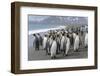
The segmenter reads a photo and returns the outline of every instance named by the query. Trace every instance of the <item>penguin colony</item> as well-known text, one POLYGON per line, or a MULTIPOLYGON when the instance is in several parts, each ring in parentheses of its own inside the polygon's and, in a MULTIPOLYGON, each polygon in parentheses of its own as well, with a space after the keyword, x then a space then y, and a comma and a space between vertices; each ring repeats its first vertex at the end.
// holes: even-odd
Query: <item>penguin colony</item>
POLYGON ((43 49, 44 51, 45 49, 46 55, 50 55, 51 59, 55 59, 57 54, 62 54, 64 56, 68 56, 68 51, 69 53, 70 49, 73 49, 73 51, 77 51, 78 52, 80 47, 84 47, 87 48, 88 46, 88 32, 86 31, 82 31, 78 30, 74 31, 73 30, 70 32, 67 30, 62 29, 60 30, 51 30, 48 32, 44 33, 43 37, 42 35, 38 33, 39 34, 33 34, 34 39, 33 44, 33 48, 34 46, 35 50, 40 50, 40 45, 43 49))

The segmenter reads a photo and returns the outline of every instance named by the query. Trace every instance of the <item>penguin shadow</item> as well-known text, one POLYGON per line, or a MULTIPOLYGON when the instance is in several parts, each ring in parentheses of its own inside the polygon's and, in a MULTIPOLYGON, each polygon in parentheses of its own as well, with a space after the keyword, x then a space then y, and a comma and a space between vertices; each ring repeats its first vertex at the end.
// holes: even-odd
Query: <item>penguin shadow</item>
POLYGON ((57 57, 54 59, 63 59, 68 58, 72 55, 70 54, 68 54, 66 55, 62 53, 63 54, 59 54, 55 56, 57 57))

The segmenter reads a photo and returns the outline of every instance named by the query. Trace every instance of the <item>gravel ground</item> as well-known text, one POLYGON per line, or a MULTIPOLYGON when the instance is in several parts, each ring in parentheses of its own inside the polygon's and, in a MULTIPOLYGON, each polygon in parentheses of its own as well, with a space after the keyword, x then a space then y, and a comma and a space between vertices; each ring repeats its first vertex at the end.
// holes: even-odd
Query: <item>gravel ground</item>
MULTIPOLYGON (((82 47, 78 49, 80 50, 77 52, 76 52, 72 49, 71 48, 68 52, 68 56, 63 56, 63 54, 62 53, 58 54, 57 54, 55 59, 77 59, 84 58, 88 58, 88 52, 87 48, 82 47)), ((34 50, 33 46, 32 48, 31 46, 28 50, 28 59, 29 61, 36 60, 51 60, 51 59, 50 55, 46 55, 46 51, 44 50, 42 50, 42 48, 38 51, 39 50, 34 50)))

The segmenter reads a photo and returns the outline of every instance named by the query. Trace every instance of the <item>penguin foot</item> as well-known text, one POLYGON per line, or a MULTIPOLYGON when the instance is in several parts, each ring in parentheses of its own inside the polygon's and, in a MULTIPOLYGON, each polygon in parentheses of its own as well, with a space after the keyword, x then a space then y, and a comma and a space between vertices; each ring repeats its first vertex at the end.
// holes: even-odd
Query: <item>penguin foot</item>
POLYGON ((53 59, 53 57, 50 58, 53 59))
POLYGON ((49 52, 48 55, 51 55, 49 52))
POLYGON ((75 49, 75 52, 79 52, 78 48, 76 51, 75 49))
POLYGON ((68 56, 68 54, 65 54, 65 56, 68 56))
POLYGON ((57 56, 54 56, 54 60, 56 57, 57 56))
POLYGON ((52 58, 51 56, 51 59, 55 59, 56 57, 57 56, 53 56, 52 58))

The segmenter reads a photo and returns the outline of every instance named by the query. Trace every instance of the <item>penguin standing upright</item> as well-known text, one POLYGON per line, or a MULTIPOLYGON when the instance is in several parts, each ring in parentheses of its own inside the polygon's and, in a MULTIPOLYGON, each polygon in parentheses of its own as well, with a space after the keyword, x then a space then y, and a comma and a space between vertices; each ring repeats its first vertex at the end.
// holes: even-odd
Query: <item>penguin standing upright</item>
POLYGON ((46 50, 46 46, 47 40, 47 35, 45 35, 43 39, 43 49, 46 50))
POLYGON ((55 58, 56 56, 57 44, 54 36, 53 39, 53 40, 50 51, 51 53, 51 58, 55 58))
POLYGON ((37 35, 33 34, 33 48, 35 51, 36 47, 35 49, 36 45, 36 37, 35 36, 37 35))
POLYGON ((42 36, 39 34, 38 35, 40 46, 42 46, 43 40, 42 36))
POLYGON ((64 51, 64 45, 65 37, 63 33, 62 35, 60 47, 61 51, 64 51))
POLYGON ((66 40, 66 52, 65 53, 67 57, 68 53, 68 52, 70 48, 70 40, 69 35, 67 35, 66 40))
POLYGON ((85 38, 85 42, 84 43, 86 48, 88 45, 88 33, 86 33, 85 38))
POLYGON ((37 35, 35 34, 34 33, 35 40, 35 44, 34 42, 35 46, 35 50, 39 50, 39 40, 37 35))
POLYGON ((51 46, 53 42, 52 35, 49 40, 49 55, 50 53, 51 46))
POLYGON ((70 46, 74 47, 73 46, 74 44, 74 40, 73 35, 74 34, 70 33, 70 46))
POLYGON ((60 38, 58 34, 56 39, 57 45, 57 50, 56 54, 59 54, 60 50, 60 38))
POLYGON ((77 32, 76 35, 74 43, 74 51, 78 51, 79 47, 79 36, 77 32))
POLYGON ((73 33, 73 39, 75 43, 76 33, 73 33))
POLYGON ((46 54, 50 55, 50 50, 52 41, 51 36, 50 34, 47 39, 46 46, 46 54))

